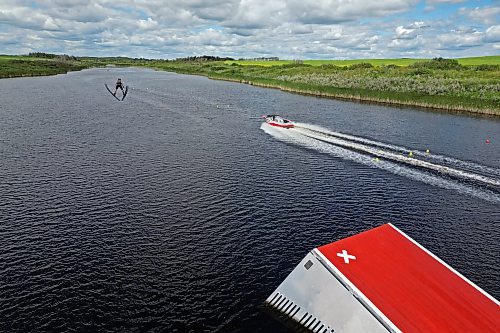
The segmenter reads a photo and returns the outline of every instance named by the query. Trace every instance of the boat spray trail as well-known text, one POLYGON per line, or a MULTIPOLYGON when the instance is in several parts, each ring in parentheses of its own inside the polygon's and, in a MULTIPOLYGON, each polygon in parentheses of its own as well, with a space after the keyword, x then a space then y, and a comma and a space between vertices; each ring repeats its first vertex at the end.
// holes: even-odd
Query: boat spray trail
POLYGON ((300 146, 338 158, 346 159, 377 168, 389 171, 395 174, 436 186, 452 190, 493 202, 500 203, 500 178, 495 176, 500 170, 475 163, 442 156, 432 159, 422 159, 426 154, 415 154, 411 157, 404 156, 410 149, 394 145, 332 131, 308 124, 298 124, 294 129, 285 129, 275 128, 264 123, 261 127, 266 133, 281 141, 300 146), (439 163, 439 161, 448 162, 452 163, 439 163))
POLYGON ((399 154, 408 154, 410 151, 414 157, 423 159, 429 162, 431 161, 435 161, 445 166, 455 167, 467 171, 473 171, 474 173, 484 175, 482 176, 500 177, 500 169, 483 165, 469 161, 464 161, 451 157, 433 153, 431 154, 427 152, 416 150, 401 146, 379 142, 367 138, 359 137, 330 130, 319 126, 302 123, 296 123, 296 128, 301 129, 308 130, 316 133, 322 135, 334 137, 364 144, 369 146, 386 149, 399 154))

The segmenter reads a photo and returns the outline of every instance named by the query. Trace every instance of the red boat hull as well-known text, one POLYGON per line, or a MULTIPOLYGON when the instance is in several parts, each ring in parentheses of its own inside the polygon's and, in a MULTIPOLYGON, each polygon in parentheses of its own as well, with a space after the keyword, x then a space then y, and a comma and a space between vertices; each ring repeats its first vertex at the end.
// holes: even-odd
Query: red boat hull
POLYGON ((294 124, 290 123, 279 123, 272 121, 268 121, 267 123, 272 126, 284 128, 293 128, 294 126, 294 124))

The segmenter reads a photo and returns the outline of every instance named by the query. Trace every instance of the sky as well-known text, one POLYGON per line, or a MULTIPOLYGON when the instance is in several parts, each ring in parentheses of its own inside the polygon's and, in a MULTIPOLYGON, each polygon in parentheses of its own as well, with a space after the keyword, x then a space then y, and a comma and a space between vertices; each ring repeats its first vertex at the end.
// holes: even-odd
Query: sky
POLYGON ((331 59, 398 58, 407 57, 418 58, 443 57, 452 58, 489 55, 500 55, 500 0, 483 1, 447 0, 192 0, 0 0, 0 54, 26 54, 30 52, 43 52, 81 56, 120 56, 169 59, 189 56, 204 55, 239 58, 278 57, 282 59, 331 59))

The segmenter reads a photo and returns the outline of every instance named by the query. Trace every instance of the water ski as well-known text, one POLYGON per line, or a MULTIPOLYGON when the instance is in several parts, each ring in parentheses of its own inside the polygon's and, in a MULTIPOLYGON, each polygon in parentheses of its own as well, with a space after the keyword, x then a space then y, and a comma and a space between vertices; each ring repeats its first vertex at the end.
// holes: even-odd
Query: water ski
POLYGON ((123 93, 122 100, 121 98, 122 102, 125 98, 128 92, 128 85, 127 87, 126 85, 125 90, 123 93))
POLYGON ((121 100, 114 94, 113 93, 110 88, 109 88, 107 84, 104 84, 109 93, 116 99, 119 101, 121 100))

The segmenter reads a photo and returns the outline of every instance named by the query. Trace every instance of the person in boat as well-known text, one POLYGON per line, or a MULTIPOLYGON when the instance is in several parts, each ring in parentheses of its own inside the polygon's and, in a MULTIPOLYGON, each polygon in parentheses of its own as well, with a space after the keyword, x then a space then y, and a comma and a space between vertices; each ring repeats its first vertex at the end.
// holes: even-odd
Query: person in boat
POLYGON ((117 90, 120 89, 121 89, 122 93, 124 93, 124 85, 122 81, 121 82, 121 78, 118 78, 115 86, 115 92, 114 90, 113 95, 116 95, 117 90))

